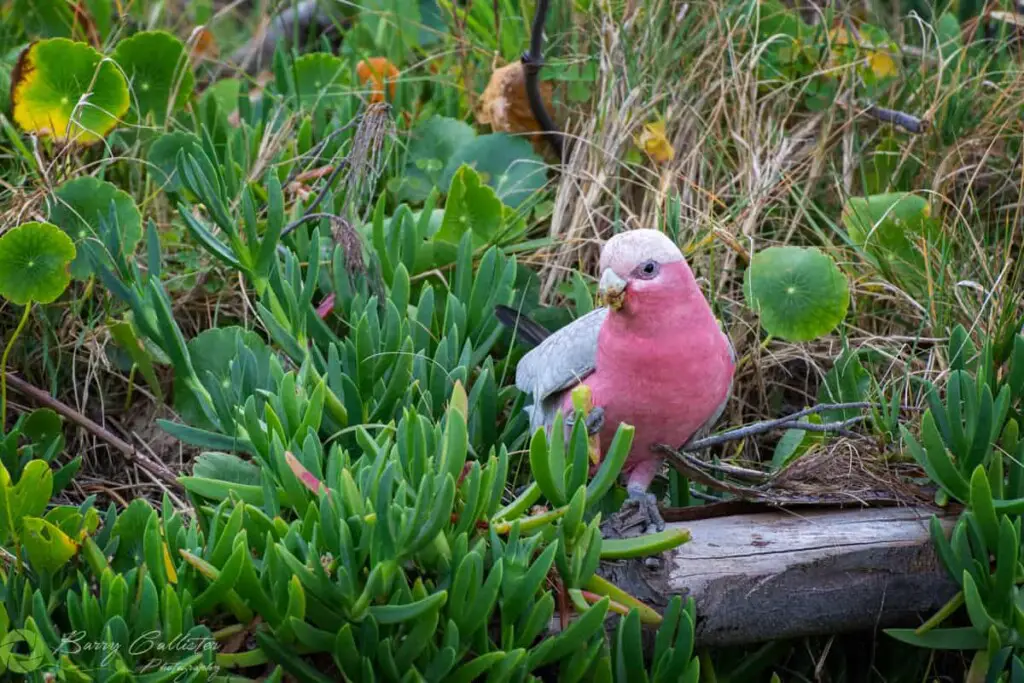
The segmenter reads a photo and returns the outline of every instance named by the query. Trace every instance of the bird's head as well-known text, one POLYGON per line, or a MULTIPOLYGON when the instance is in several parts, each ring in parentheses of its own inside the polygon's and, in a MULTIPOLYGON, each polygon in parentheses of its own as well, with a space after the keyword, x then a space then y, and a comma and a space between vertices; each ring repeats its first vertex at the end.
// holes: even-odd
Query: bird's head
POLYGON ((615 311, 632 308, 647 300, 653 302, 664 299, 677 299, 696 289, 694 277, 682 253, 670 238, 655 229, 638 229, 617 234, 605 244, 601 254, 598 296, 600 303, 615 311))

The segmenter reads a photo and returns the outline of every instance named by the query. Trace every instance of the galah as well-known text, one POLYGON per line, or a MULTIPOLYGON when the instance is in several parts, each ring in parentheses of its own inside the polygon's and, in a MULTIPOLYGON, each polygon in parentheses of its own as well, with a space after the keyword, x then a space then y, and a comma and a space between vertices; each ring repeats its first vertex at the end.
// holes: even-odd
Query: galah
POLYGON ((619 233, 606 242, 601 253, 598 296, 601 306, 550 335, 542 326, 505 306, 496 312, 506 325, 515 326, 521 338, 536 345, 517 363, 516 386, 533 398, 529 407, 531 431, 543 426, 549 433, 558 410, 565 416, 574 415, 570 393, 580 382, 591 387, 594 408, 586 423, 608 445, 621 422, 635 426, 634 438, 624 469, 629 504, 638 506, 650 526, 665 528, 654 496, 648 489, 666 457, 654 448, 657 443, 678 447, 707 432, 722 415, 731 391, 736 359, 732 344, 721 328, 684 257, 672 240, 658 230, 640 229, 619 233))

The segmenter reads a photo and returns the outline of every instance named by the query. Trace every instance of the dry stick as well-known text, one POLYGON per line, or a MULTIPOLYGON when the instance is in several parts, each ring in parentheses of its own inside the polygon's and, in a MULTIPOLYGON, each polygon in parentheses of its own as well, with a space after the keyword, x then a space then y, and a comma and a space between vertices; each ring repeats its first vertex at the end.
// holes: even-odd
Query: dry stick
POLYGON ((314 219, 325 218, 334 219, 338 217, 334 214, 315 211, 320 205, 339 174, 342 170, 350 165, 350 160, 346 157, 340 160, 330 174, 319 191, 312 204, 306 207, 303 215, 293 221, 282 230, 281 238, 285 237, 306 222, 314 219))
POLYGON ((295 220, 283 229, 280 237, 283 238, 305 223, 312 220, 327 219, 333 220, 339 218, 335 214, 320 212, 315 212, 311 213, 308 213, 295 220))
POLYGON ((730 494, 742 499, 758 498, 766 495, 715 477, 708 470, 710 466, 685 452, 679 452, 665 447, 660 449, 669 454, 673 461, 673 465, 683 473, 690 481, 706 486, 712 490, 730 494))
POLYGON ((706 469, 716 469, 740 478, 758 481, 760 473, 728 465, 712 466, 699 460, 688 454, 720 444, 744 439, 748 437, 782 428, 819 432, 837 432, 844 435, 857 436, 845 428, 864 420, 866 416, 859 416, 842 421, 823 424, 797 422, 800 418, 832 410, 861 409, 878 406, 869 402, 851 402, 832 404, 820 404, 780 418, 753 423, 724 433, 689 442, 677 450, 663 444, 656 444, 654 448, 670 456, 676 466, 691 480, 724 492, 743 497, 754 495, 750 490, 724 482, 712 476, 706 469))
MULTIPOLYGON (((849 402, 851 403, 822 404, 805 409, 780 418, 753 423, 727 432, 684 444, 678 451, 691 452, 705 449, 720 444, 743 439, 749 436, 765 433, 784 427, 805 431, 824 432, 843 431, 848 427, 866 418, 861 416, 845 421, 820 425, 811 423, 801 423, 797 426, 791 426, 800 418, 827 411, 870 408, 879 406, 870 402, 849 402)), ((675 453, 676 449, 659 444, 660 449, 675 453)))
POLYGON ((543 48, 543 32, 548 10, 549 0, 538 0, 531 29, 531 41, 529 51, 522 55, 521 62, 524 71, 526 92, 532 114, 540 125, 545 137, 557 155, 560 162, 564 161, 563 152, 563 140, 560 132, 545 107, 539 88, 539 72, 544 65, 543 48))
MULTIPOLYGON (((864 104, 862 113, 884 123, 888 123, 914 134, 927 133, 930 124, 928 120, 905 112, 881 107, 870 103, 864 104)), ((841 106, 848 109, 855 108, 845 97, 837 103, 841 106)))
POLYGON ((867 106, 865 110, 865 114, 886 123, 890 123, 911 133, 918 134, 927 132, 929 124, 927 120, 907 113, 877 106, 872 104, 867 106))
MULTIPOLYGON (((355 118, 330 133, 310 150, 300 156, 299 160, 305 159, 316 160, 331 141, 339 135, 346 132, 358 124, 358 118, 355 118)), ((298 164, 291 172, 283 185, 287 185, 294 181, 301 173, 298 164)), ((343 157, 340 163, 347 163, 347 157, 343 157)))
MULTIPOLYGON (((125 427, 114 420, 110 420, 110 424, 115 429, 124 437, 131 436, 143 448, 148 452, 154 461, 162 465, 166 465, 153 450, 145 440, 133 431, 129 432, 125 427)), ((147 470, 142 469, 142 471, 158 488, 168 495, 176 506, 178 510, 188 513, 190 506, 186 505, 163 481, 147 470)))
POLYGON ((171 487, 180 489, 181 485, 171 470, 161 462, 153 460, 138 451, 134 447, 99 424, 12 373, 7 373, 7 381, 18 392, 33 399, 38 403, 53 410, 105 442, 123 454, 126 459, 138 465, 148 475, 171 487))
POLYGON ((799 425, 794 427, 795 420, 784 421, 780 420, 755 423, 718 435, 697 441, 683 449, 687 452, 705 449, 709 447, 763 433, 782 427, 803 431, 831 433, 836 432, 846 436, 857 436, 846 428, 866 419, 866 416, 859 416, 843 421, 823 424, 805 423, 796 423, 799 425))

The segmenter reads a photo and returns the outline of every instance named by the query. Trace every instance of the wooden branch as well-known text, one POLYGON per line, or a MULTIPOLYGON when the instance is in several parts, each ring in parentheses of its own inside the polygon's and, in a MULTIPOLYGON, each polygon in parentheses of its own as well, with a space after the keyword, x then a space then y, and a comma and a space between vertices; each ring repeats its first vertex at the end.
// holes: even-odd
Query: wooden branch
MULTIPOLYGON (((848 403, 821 404, 801 410, 779 418, 752 423, 718 434, 688 442, 679 448, 680 451, 690 452, 702 450, 713 446, 784 428, 808 431, 841 431, 843 428, 865 418, 860 417, 842 422, 823 425, 803 422, 799 422, 799 418, 830 411, 881 407, 870 402, 852 402, 848 403)), ((656 447, 670 455, 676 455, 671 447, 659 443, 656 447)))
POLYGON ((904 626, 917 626, 955 594, 957 587, 936 557, 929 533, 929 517, 938 513, 948 535, 956 519, 925 507, 773 511, 697 520, 672 526, 689 529, 693 540, 666 554, 657 567, 639 560, 603 563, 600 574, 661 612, 672 595, 692 595, 696 601, 698 642, 713 646, 750 644, 772 640, 904 626))
POLYGON ((178 490, 182 488, 174 473, 166 464, 141 452, 125 441, 91 419, 14 374, 8 372, 7 379, 12 388, 42 406, 49 408, 105 442, 115 450, 121 453, 128 461, 138 465, 143 472, 157 484, 178 490))

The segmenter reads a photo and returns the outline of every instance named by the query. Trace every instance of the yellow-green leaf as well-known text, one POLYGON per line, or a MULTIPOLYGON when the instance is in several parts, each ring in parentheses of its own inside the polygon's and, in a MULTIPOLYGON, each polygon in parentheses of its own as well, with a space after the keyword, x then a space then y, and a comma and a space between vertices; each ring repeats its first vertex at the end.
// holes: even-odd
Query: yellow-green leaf
POLYGON ((23 130, 62 141, 73 141, 84 144, 97 142, 113 129, 129 106, 129 95, 125 79, 115 65, 87 44, 62 38, 52 38, 31 43, 20 55, 12 76, 12 98, 14 120, 23 130))
POLYGON ((164 566, 168 582, 172 584, 177 584, 177 576, 175 568, 171 558, 167 544, 164 541, 163 546, 163 554, 164 566))
POLYGON ((666 126, 664 121, 658 120, 644 125, 643 130, 637 140, 637 146, 641 149, 658 164, 664 164, 674 159, 675 151, 666 134, 666 126))
POLYGON ((9 473, 2 463, 0 463, 0 542, 7 543, 12 537, 16 537, 16 533, 14 525, 14 518, 11 510, 10 497, 12 485, 9 473))
POLYGON ((460 413, 464 420, 468 418, 468 398, 461 381, 457 380, 454 386, 450 405, 452 409, 460 413))
POLYGON ((24 517, 35 517, 43 514, 52 495, 53 479, 52 471, 47 463, 41 460, 32 460, 25 467, 17 484, 10 490, 9 501, 11 515, 15 524, 24 517))
POLYGON ((893 59, 887 52, 878 50, 871 50, 868 56, 868 66, 875 77, 881 79, 896 75, 897 71, 897 66, 893 59))
POLYGON ((76 554, 79 546, 66 534, 57 527, 43 519, 36 517, 27 517, 22 520, 22 532, 21 539, 28 553, 30 562, 34 568, 53 572, 61 568, 76 554))

